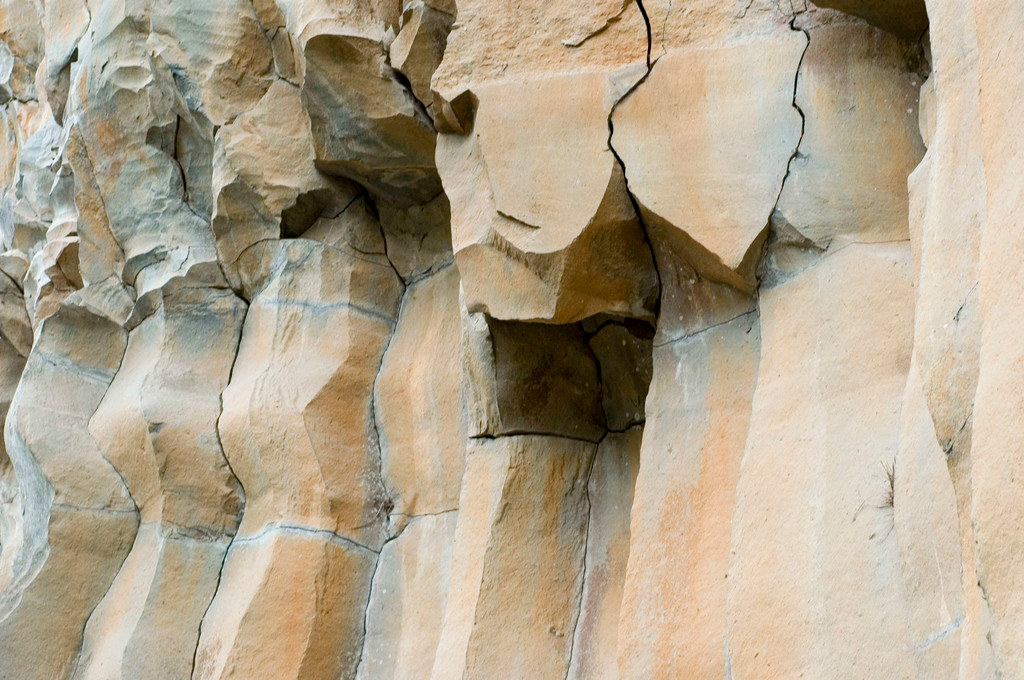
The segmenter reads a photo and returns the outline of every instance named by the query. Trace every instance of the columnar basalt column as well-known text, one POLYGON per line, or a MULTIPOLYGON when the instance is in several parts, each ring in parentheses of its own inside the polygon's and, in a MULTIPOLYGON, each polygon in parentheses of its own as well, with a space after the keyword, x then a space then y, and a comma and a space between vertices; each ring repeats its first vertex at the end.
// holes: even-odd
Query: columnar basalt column
POLYGON ((245 291, 251 299, 231 380, 223 396, 224 410, 218 425, 226 456, 245 491, 246 505, 242 522, 225 560, 221 585, 203 622, 196 659, 195 678, 249 678, 263 674, 280 678, 333 677, 354 674, 362 647, 364 614, 375 562, 386 536, 388 502, 382 486, 372 394, 375 375, 395 323, 402 286, 384 257, 353 254, 311 240, 264 241, 244 253, 245 291))
POLYGON ((89 427, 104 456, 120 476, 139 509, 141 523, 131 551, 113 584, 90 617, 75 678, 190 677, 200 624, 220 580, 220 572, 227 546, 237 527, 243 504, 242 490, 224 458, 216 428, 221 411, 221 395, 233 366, 246 305, 230 290, 187 279, 174 281, 164 288, 156 310, 130 331, 124 358, 89 427))
POLYGON ((122 480, 105 458, 87 426, 121 363, 127 338, 122 326, 102 313, 96 289, 72 295, 40 327, 20 385, 12 401, 5 432, 7 450, 18 484, 18 501, 22 509, 18 524, 3 538, 4 561, 10 565, 0 600, 0 646, 4 651, 0 674, 5 680, 71 677, 82 641, 82 631, 92 611, 106 593, 132 545, 139 522, 137 510, 122 480))

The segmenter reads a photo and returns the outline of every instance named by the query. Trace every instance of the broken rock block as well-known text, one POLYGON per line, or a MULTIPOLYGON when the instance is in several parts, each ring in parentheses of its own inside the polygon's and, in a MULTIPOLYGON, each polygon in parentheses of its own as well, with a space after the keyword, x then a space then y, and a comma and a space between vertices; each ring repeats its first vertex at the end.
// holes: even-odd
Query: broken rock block
POLYGON ((432 82, 439 131, 436 164, 452 207, 452 243, 469 310, 508 320, 572 323, 602 312, 653 320, 658 288, 656 273, 619 164, 608 143, 608 119, 617 101, 644 75, 647 43, 640 7, 617 0, 594 3, 529 1, 514 13, 494 12, 488 2, 460 3, 457 21, 432 82))
MULTIPOLYGON (((755 270, 766 229, 801 135, 802 119, 792 102, 796 74, 807 40, 784 25, 766 34, 711 48, 682 47, 670 50, 656 62, 649 75, 614 111, 611 144, 622 159, 630 189, 639 206, 644 222, 659 231, 658 238, 670 239, 689 267, 705 278, 748 291, 755 286, 755 270), (669 131, 665 136, 650 134, 653 128, 669 131)), ((661 272, 678 265, 658 259, 661 272)))
POLYGON ((484 312, 498 319, 568 323, 604 312, 653 320, 658 284, 649 249, 629 197, 621 168, 608 146, 608 116, 619 92, 613 75, 593 72, 584 74, 557 75, 521 83, 503 82, 482 85, 473 90, 479 102, 472 130, 468 135, 442 135, 439 140, 438 164, 452 208, 452 243, 470 310, 484 312))

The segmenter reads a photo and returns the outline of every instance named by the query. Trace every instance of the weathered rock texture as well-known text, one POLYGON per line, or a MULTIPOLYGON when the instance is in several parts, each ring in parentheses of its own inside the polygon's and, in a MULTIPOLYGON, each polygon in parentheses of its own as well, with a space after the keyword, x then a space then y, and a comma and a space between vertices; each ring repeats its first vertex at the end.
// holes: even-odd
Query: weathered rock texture
POLYGON ((1020 59, 1024 4, 1014 0, 349 0, 0 0, 0 410, 6 417, 0 460, 0 680, 795 680, 1024 680, 1024 351, 1020 320, 1024 310, 1024 73, 1020 59))

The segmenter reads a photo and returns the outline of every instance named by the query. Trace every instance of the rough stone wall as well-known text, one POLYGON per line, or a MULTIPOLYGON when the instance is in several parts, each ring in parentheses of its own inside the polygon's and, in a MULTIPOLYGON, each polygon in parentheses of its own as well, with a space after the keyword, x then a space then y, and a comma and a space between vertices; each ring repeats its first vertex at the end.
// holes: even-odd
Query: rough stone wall
POLYGON ((1024 303, 1024 85, 1020 65, 1024 4, 1014 0, 653 0, 0 0, 0 412, 7 413, 0 457, 0 680, 389 680, 393 679, 1024 680, 1024 430, 1024 345, 1019 337, 1024 303))

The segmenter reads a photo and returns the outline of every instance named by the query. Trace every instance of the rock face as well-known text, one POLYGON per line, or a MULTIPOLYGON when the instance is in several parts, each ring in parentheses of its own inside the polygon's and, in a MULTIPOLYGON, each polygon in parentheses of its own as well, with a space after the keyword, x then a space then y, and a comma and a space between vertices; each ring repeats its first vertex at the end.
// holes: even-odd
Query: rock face
POLYGON ((1024 278, 1018 257, 1024 250, 1024 85, 1017 42, 1024 33, 1024 5, 1010 0, 300 0, 0 0, 0 411, 6 418, 0 454, 0 680, 634 680, 685 678, 700 680, 1024 680, 1024 490, 1024 438, 1016 424, 1024 414, 1024 278))

